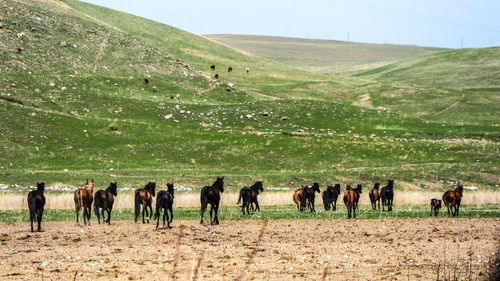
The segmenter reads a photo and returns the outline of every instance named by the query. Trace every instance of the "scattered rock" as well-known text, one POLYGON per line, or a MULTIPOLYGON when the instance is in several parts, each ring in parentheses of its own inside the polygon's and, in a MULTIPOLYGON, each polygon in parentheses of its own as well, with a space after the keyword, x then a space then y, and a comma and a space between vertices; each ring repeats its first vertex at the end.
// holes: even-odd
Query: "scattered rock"
POLYGON ((167 120, 172 118, 173 116, 173 114, 168 114, 164 116, 164 120, 165 118, 167 120))
POLYGON ((33 27, 31 28, 31 32, 36 32, 37 30, 37 28, 33 27))
POLYGON ((208 112, 204 115, 207 117, 211 117, 212 113, 213 112, 208 112))
POLYGON ((67 47, 67 43, 65 41, 61 41, 63 42, 60 42, 60 46, 63 47, 67 47))
POLYGON ((156 89, 158 88, 154 87, 152 88, 153 92, 156 92, 158 90, 156 89))
POLYGON ((51 82, 49 84, 50 87, 54 87, 55 85, 55 83, 51 82))
POLYGON ((228 86, 232 88, 233 87, 235 86, 231 83, 229 83, 228 86))
POLYGON ((225 90, 228 92, 232 92, 232 89, 228 88, 225 90))
POLYGON ((180 110, 179 113, 181 114, 185 114, 187 112, 184 110, 180 110))
POLYGON ((0 21, 0 28, 3 28, 3 25, 0 21))
POLYGON ((16 48, 16 53, 21 54, 22 53, 22 49, 20 48, 16 48))
POLYGON ((270 114, 267 112, 263 112, 263 114, 262 112, 263 116, 268 116, 270 114))
POLYGON ((116 114, 122 113, 123 111, 123 110, 120 106, 119 109, 113 112, 116 114))
POLYGON ((251 117, 253 116, 249 114, 245 116, 247 119, 253 118, 251 117))
POLYGON ((149 84, 149 81, 146 77, 144 80, 144 84, 147 84, 145 85, 149 84))
POLYGON ((61 90, 64 91, 66 90, 66 87, 62 86, 64 87, 61 87, 61 90))
POLYGON ((21 38, 25 35, 22 31, 21 33, 17 33, 16 36, 19 38, 21 38))
POLYGON ((288 120, 288 117, 282 117, 281 120, 284 121, 288 120))

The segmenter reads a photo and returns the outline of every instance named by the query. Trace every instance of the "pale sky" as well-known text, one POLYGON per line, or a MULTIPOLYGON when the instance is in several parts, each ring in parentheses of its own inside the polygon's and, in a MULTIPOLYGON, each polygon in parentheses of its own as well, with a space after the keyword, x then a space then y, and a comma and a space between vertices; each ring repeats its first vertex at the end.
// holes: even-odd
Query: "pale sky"
POLYGON ((195 1, 183 0, 84 0, 88 2, 133 14, 201 35, 208 34, 235 34, 264 35, 363 42, 376 43, 405 44, 454 48, 500 46, 500 0, 244 0, 199 0, 195 1))

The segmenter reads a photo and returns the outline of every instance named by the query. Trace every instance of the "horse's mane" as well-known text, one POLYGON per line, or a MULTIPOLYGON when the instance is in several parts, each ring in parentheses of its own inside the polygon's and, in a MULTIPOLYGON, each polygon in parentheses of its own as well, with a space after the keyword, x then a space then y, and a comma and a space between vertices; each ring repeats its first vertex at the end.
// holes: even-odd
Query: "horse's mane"
POLYGON ((346 188, 346 192, 348 190, 352 190, 352 189, 351 185, 347 185, 346 188))
POLYGON ((92 193, 94 184, 93 185, 94 180, 93 179, 91 180, 88 179, 86 180, 85 189, 90 190, 91 194, 92 193))
POLYGON ((117 195, 117 186, 116 182, 112 183, 114 182, 111 182, 107 189, 105 190, 109 192, 110 192, 115 195, 117 195))
POLYGON ((173 183, 169 184, 168 182, 167 184, 167 190, 173 197, 174 195, 174 188, 173 183))
POLYGON ((461 195, 459 196, 464 196, 462 195, 463 193, 463 185, 460 184, 460 182, 457 183, 457 189, 456 187, 455 192, 457 192, 461 195))
POLYGON ((250 189, 254 189, 258 191, 258 190, 262 188, 262 181, 258 181, 254 183, 250 188, 250 189))
POLYGON ((380 183, 376 183, 375 182, 374 189, 378 190, 379 189, 380 183))

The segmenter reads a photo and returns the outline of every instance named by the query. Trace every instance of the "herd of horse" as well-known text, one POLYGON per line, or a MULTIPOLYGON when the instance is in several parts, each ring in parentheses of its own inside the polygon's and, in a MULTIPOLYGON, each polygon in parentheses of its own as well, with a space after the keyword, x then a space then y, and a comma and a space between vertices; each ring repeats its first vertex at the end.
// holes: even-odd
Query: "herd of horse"
MULTIPOLYGON (((149 223, 151 216, 157 221, 155 229, 159 228, 161 212, 163 208, 163 228, 166 222, 169 229, 173 218, 174 188, 173 183, 167 183, 167 190, 162 190, 156 194, 156 182, 148 182, 144 188, 137 189, 134 194, 135 214, 135 220, 136 224, 142 211, 142 223, 149 223), (153 217, 152 201, 156 195, 156 210, 153 217)), ((117 195, 117 182, 111 182, 107 189, 93 193, 94 179, 87 179, 84 187, 76 190, 74 194, 76 221, 78 225, 80 212, 83 208, 84 225, 90 224, 92 204, 94 204, 94 212, 98 219, 98 223, 101 224, 101 215, 104 224, 110 224, 114 200, 117 195)), ((219 224, 218 213, 221 195, 224 191, 224 177, 218 177, 211 186, 206 186, 201 189, 200 200, 201 205, 200 214, 200 223, 203 224, 204 214, 209 204, 211 205, 210 212, 210 224, 215 225, 219 224)), ((37 183, 37 189, 28 193, 28 204, 32 233, 34 229, 34 222, 38 224, 37 231, 41 231, 42 217, 46 200, 44 195, 45 183, 37 183)), ((463 190, 463 186, 458 181, 456 189, 447 191, 442 195, 442 200, 436 199, 431 199, 431 215, 437 216, 442 202, 447 206, 449 216, 458 216, 463 190)), ((392 211, 394 195, 394 180, 389 180, 387 185, 381 188, 379 183, 375 183, 369 194, 371 205, 373 210, 379 209, 382 201, 382 211, 392 211)), ((250 187, 245 186, 240 191, 237 204, 242 203, 241 208, 243 214, 252 212, 260 211, 258 200, 259 193, 264 191, 262 181, 258 181, 250 187)), ((319 184, 315 182, 312 186, 305 185, 295 191, 293 195, 293 200, 300 213, 308 209, 315 213, 315 199, 316 193, 321 193, 319 184)), ((356 188, 346 184, 343 200, 347 210, 348 218, 355 217, 363 185, 358 184, 356 188)), ((339 183, 328 187, 322 193, 323 204, 326 211, 336 211, 337 203, 341 187, 339 183)))

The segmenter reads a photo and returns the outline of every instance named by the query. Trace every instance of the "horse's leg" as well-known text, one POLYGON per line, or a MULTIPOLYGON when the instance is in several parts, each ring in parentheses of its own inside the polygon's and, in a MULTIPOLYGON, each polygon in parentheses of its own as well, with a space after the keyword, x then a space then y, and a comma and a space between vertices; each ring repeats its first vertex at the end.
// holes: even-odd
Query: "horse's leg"
POLYGON ((218 215, 218 210, 219 204, 217 204, 219 203, 215 204, 214 211, 215 209, 215 224, 219 225, 217 224, 219 224, 218 215))
POLYGON ((456 207, 456 216, 458 217, 460 205, 460 202, 457 202, 456 207))
POLYGON ((171 207, 169 208, 170 212, 170 218, 168 226, 169 225, 170 228, 170 224, 173 220, 173 208, 171 207))
POLYGON ((162 208, 164 209, 163 220, 163 228, 165 228, 165 221, 167 221, 167 224, 169 219, 168 217, 167 208, 162 208))
POLYGON ((152 208, 152 204, 149 204, 149 208, 150 210, 148 218, 148 222, 149 224, 149 220, 151 219, 153 213, 152 208))
POLYGON ((260 212, 261 211, 260 208, 257 198, 255 199, 256 209, 257 210, 260 212))
POLYGON ((145 204, 143 207, 142 205, 142 221, 144 225, 145 223, 144 215, 146 208, 145 204))
POLYGON ((103 221, 103 223, 104 225, 107 221, 105 215, 105 208, 103 207, 101 212, 103 221))
POLYGON ((201 219, 200 220, 200 224, 203 224, 203 219, 204 213, 207 207, 207 203, 206 203, 202 201, 201 206, 200 215, 201 219))
POLYGON ((109 208, 108 213, 108 220, 107 218, 108 225, 110 225, 110 221, 111 217, 112 208, 113 207, 109 208))
POLYGON ((40 210, 39 210, 37 218, 38 226, 38 232, 42 231, 41 226, 43 211, 44 211, 43 208, 40 210))
POLYGON ((214 205, 212 202, 210 212, 210 221, 211 225, 213 225, 213 221, 214 222, 212 218, 212 214, 214 209, 214 205))
POLYGON ((79 208, 76 208, 76 224, 79 225, 79 210, 80 212, 79 208))

